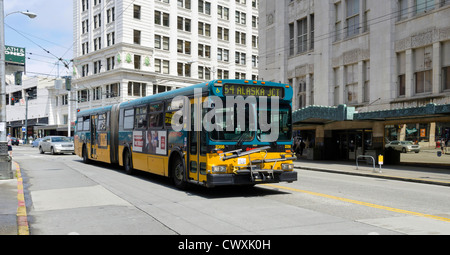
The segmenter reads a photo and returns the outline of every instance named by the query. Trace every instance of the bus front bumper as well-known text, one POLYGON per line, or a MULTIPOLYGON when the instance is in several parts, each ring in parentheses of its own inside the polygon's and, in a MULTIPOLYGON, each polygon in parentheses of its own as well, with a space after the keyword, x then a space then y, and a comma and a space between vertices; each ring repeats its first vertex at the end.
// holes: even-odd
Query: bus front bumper
POLYGON ((293 182, 298 180, 297 172, 293 171, 276 171, 273 175, 267 176, 259 175, 261 176, 256 176, 252 177, 250 173, 246 174, 208 174, 207 179, 206 186, 209 187, 225 186, 232 185, 249 185, 270 183, 289 182, 293 182))

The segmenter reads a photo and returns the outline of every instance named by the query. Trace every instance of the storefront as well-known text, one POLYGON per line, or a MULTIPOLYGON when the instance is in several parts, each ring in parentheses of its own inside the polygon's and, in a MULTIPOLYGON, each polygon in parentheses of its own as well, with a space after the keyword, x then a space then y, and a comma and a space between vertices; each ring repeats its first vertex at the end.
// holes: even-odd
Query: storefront
POLYGON ((354 108, 343 105, 335 107, 312 106, 293 112, 294 128, 299 134, 315 134, 313 149, 308 159, 319 160, 354 160, 360 155, 369 155, 375 157, 385 153, 385 144, 393 140, 406 141, 412 141, 418 144, 424 149, 433 149, 437 147, 437 142, 443 139, 448 140, 450 136, 450 105, 438 105, 430 104, 425 106, 412 108, 357 113, 354 108))

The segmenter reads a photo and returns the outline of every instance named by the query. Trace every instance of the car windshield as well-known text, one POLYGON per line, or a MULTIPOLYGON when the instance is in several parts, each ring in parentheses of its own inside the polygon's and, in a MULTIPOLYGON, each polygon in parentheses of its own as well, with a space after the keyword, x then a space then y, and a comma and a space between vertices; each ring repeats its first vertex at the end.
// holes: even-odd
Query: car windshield
POLYGON ((71 142, 71 140, 67 137, 52 137, 51 140, 53 142, 71 142))
POLYGON ((411 141, 406 141, 402 143, 405 143, 403 144, 409 145, 413 145, 413 142, 411 141))

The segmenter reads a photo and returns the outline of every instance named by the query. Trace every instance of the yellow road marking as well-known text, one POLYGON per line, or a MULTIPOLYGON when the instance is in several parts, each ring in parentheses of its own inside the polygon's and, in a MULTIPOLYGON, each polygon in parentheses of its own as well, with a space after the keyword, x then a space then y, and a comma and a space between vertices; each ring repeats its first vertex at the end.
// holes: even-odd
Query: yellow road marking
POLYGON ((404 214, 411 215, 433 219, 446 222, 450 222, 449 218, 442 217, 426 214, 415 212, 400 209, 384 206, 374 204, 355 200, 339 197, 320 193, 309 191, 303 190, 287 187, 276 185, 268 184, 263 185, 265 186, 285 190, 308 194, 312 195, 341 201, 369 207, 383 210, 395 212, 404 214))

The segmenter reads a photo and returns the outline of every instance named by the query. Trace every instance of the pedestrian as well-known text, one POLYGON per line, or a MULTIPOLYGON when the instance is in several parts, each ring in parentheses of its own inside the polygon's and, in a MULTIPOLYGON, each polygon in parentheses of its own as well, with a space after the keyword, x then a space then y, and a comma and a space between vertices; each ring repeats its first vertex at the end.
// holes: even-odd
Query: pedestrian
POLYGON ((7 144, 8 148, 9 156, 12 157, 12 143, 11 136, 10 132, 7 136, 7 144))
POLYGON ((441 142, 441 149, 442 153, 444 153, 445 141, 442 137, 441 142))
POLYGON ((304 150, 306 145, 303 141, 303 140, 302 138, 300 145, 300 155, 301 157, 303 153, 303 149, 304 150))

